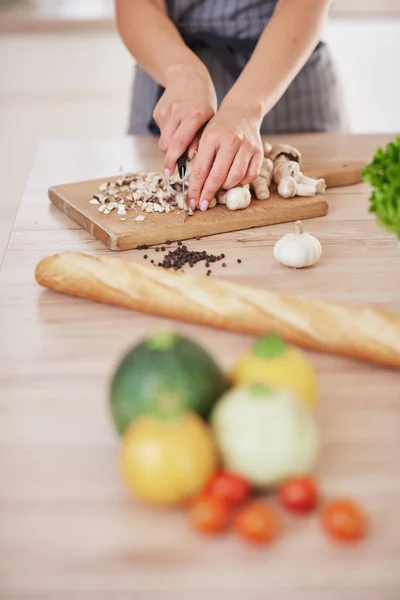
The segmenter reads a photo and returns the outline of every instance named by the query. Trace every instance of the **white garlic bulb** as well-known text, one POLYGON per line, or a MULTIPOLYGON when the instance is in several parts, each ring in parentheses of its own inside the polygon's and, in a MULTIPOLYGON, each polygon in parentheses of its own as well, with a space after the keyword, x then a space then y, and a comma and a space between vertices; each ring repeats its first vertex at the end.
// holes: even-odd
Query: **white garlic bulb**
POLYGON ((322 252, 322 248, 318 239, 304 231, 301 221, 296 221, 293 233, 287 234, 277 241, 274 247, 273 252, 274 258, 286 266, 296 268, 302 268, 312 266, 320 259, 322 252))

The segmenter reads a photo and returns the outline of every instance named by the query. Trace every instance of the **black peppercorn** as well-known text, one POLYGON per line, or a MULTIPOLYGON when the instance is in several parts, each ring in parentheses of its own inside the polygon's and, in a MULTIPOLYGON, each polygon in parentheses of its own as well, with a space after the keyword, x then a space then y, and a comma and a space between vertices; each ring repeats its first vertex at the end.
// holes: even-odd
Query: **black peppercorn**
MULTIPOLYGON (((199 250, 194 251, 188 250, 187 246, 182 243, 182 241, 178 241, 176 248, 165 253, 166 249, 166 246, 157 247, 155 248, 156 252, 164 252, 161 262, 157 263, 161 268, 179 270, 185 265, 189 265, 191 268, 199 262, 204 261, 207 270, 211 264, 222 259, 226 255, 218 255, 208 254, 206 250, 199 250)), ((168 241, 164 243, 168 245, 168 241)), ((209 274, 211 274, 211 270, 209 270, 209 274)), ((152 259, 152 264, 155 264, 152 259)))

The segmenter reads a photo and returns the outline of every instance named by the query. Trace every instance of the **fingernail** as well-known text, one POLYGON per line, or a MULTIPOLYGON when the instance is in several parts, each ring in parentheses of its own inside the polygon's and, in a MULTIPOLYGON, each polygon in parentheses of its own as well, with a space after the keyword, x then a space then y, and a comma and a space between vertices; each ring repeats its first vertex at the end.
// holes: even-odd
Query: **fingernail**
POLYGON ((192 198, 189 202, 189 206, 193 212, 196 208, 196 201, 193 199, 192 198))
POLYGON ((193 160, 193 159, 195 155, 195 149, 190 149, 188 153, 188 157, 189 161, 193 160))
POLYGON ((208 201, 204 200, 200 203, 200 210, 203 211, 207 211, 209 205, 208 201))
POLYGON ((169 169, 165 169, 164 172, 164 173, 166 177, 170 177, 171 175, 171 173, 169 169))

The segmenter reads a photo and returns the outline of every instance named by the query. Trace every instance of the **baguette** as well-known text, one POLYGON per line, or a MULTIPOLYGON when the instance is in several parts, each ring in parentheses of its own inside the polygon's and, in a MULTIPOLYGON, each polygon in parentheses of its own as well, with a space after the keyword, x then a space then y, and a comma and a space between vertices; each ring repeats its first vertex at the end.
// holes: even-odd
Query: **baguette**
POLYGON ((41 286, 66 294, 151 314, 253 335, 260 335, 270 332, 278 333, 290 342, 304 348, 356 358, 400 368, 400 316, 381 310, 366 306, 335 304, 248 287, 226 281, 171 272, 154 266, 146 266, 132 261, 106 256, 97 257, 75 252, 65 252, 42 259, 37 266, 35 276, 41 286))

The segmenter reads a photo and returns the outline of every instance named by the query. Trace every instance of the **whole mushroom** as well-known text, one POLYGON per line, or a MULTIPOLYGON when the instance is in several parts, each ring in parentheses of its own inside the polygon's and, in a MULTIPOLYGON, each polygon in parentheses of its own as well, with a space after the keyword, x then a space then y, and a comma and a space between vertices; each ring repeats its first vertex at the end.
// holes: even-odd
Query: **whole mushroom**
POLYGON ((232 188, 228 190, 221 190, 218 194, 218 203, 223 204, 230 210, 238 210, 243 209, 249 206, 251 202, 251 196, 249 186, 245 185, 246 186, 239 186, 232 188))
POLYGON ((278 186, 278 192, 281 197, 286 198, 291 198, 295 196, 314 196, 316 193, 316 186, 307 184, 307 185, 297 182, 294 176, 287 176, 281 180, 278 186))

